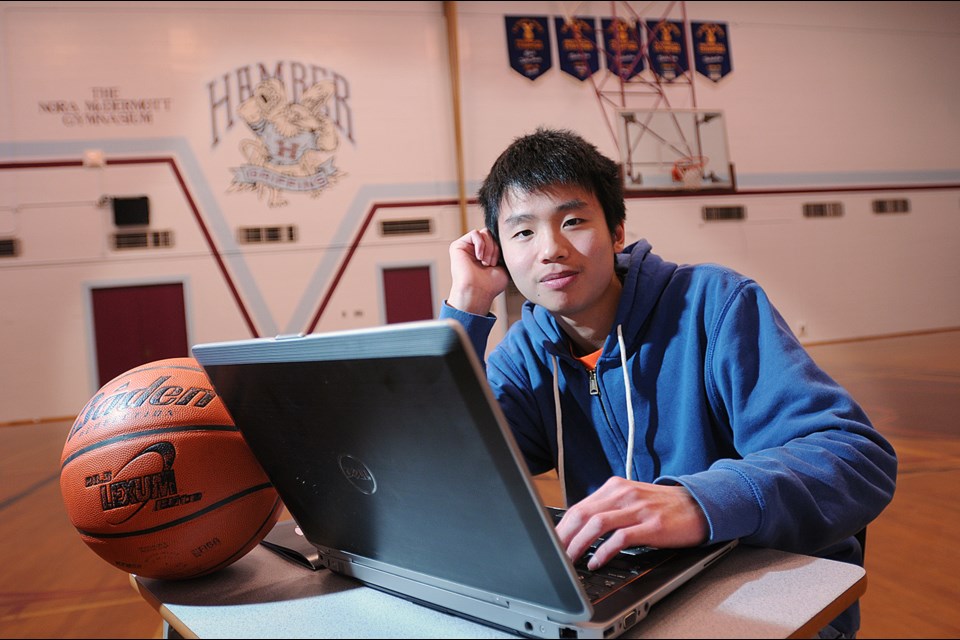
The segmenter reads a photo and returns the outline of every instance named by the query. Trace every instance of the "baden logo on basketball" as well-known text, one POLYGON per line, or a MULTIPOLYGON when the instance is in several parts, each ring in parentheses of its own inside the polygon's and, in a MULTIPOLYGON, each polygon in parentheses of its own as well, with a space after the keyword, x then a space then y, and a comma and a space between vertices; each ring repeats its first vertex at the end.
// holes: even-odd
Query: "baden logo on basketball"
MULTIPOLYGON (((98 393, 86 404, 79 414, 67 437, 67 442, 90 422, 96 423, 102 419, 106 422, 111 414, 120 411, 124 420, 154 418, 173 415, 173 409, 190 405, 201 409, 208 406, 217 396, 212 388, 190 387, 186 389, 176 384, 164 385, 172 376, 158 376, 151 384, 142 388, 128 389, 130 382, 125 382, 110 393, 98 393)), ((91 428, 97 426, 92 423, 91 428)))

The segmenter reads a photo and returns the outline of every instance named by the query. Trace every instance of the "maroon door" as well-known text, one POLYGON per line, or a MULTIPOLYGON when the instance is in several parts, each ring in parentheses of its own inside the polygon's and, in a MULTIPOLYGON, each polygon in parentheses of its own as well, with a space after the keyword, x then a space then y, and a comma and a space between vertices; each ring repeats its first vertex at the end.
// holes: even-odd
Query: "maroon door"
POLYGON ((387 324, 409 321, 431 319, 434 314, 429 266, 383 269, 383 283, 385 296, 386 320, 387 324))
POLYGON ((119 374, 142 364, 156 360, 189 355, 182 283, 92 289, 93 320, 99 381, 100 387, 119 374))

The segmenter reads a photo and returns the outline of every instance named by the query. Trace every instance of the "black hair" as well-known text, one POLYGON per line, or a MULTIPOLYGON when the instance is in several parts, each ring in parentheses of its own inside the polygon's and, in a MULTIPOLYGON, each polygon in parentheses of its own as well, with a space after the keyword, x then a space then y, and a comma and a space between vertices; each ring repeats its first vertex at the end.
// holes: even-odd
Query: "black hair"
POLYGON ((509 191, 514 190, 523 193, 537 193, 559 185, 576 185, 595 195, 603 210, 609 231, 613 234, 619 224, 625 220, 625 208, 622 180, 617 163, 605 156, 593 145, 574 132, 563 129, 549 129, 540 127, 534 133, 516 138, 494 163, 478 192, 479 202, 484 214, 485 225, 499 244, 500 240, 497 226, 501 204, 509 191))

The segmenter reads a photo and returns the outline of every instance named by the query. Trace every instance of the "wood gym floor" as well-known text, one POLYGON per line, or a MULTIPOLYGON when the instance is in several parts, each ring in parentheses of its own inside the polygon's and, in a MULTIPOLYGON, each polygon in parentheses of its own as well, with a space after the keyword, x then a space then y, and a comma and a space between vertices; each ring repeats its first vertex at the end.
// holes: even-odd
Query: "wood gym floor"
MULTIPOLYGON (((879 429, 895 446, 900 460, 898 487, 893 502, 869 528, 866 562, 868 588, 862 601, 863 623, 859 638, 960 638, 960 554, 955 543, 960 522, 960 422, 960 329, 922 334, 808 346, 816 361, 856 396, 879 429)), ((70 421, 0 426, 0 628, 0 638, 161 638, 163 625, 158 614, 135 593, 126 574, 108 565, 86 547, 68 521, 59 491, 58 476, 59 459, 70 421)), ((539 480, 545 494, 553 489, 549 480, 539 480)))

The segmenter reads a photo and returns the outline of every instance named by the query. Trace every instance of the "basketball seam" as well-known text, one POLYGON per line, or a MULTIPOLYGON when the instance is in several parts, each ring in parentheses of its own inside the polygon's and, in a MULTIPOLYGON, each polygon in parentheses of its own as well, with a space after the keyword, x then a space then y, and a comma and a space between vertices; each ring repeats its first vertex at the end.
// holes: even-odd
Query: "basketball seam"
POLYGON ((281 501, 278 497, 270 511, 253 534, 243 545, 239 546, 238 550, 219 563, 204 571, 202 575, 208 574, 218 570, 231 564, 248 553, 254 547, 250 543, 256 541, 257 545, 264 536, 264 528, 279 515, 279 511, 282 505, 281 501))
POLYGON ((77 528, 78 533, 91 538, 102 539, 116 539, 136 536, 158 532, 184 523, 202 516, 253 493, 267 489, 272 489, 273 485, 269 482, 254 486, 227 497, 187 516, 151 528, 128 532, 118 533, 96 533, 77 528))
POLYGON ((98 448, 126 440, 145 436, 180 432, 197 431, 232 431, 237 432, 238 430, 235 426, 225 425, 190 425, 188 426, 179 426, 135 432, 117 436, 86 446, 74 452, 63 461, 61 465, 61 473, 68 463, 82 455, 98 448))

